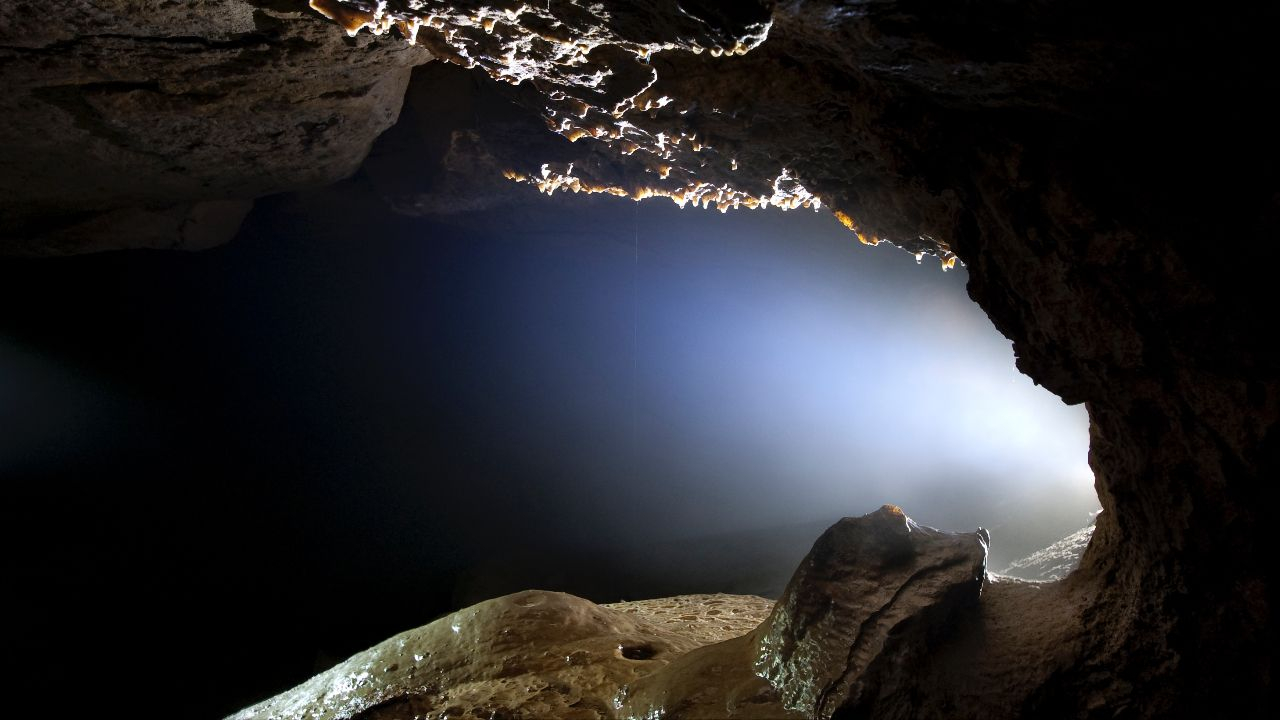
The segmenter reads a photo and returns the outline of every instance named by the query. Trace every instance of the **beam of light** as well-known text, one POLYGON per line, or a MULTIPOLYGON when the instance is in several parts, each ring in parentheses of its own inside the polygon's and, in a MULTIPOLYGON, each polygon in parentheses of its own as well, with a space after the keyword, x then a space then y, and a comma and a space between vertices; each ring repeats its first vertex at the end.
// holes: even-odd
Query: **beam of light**
POLYGON ((664 532, 697 532, 863 512, 893 501, 920 516, 919 504, 958 491, 979 505, 1041 488, 1071 485, 1089 494, 1093 476, 1087 465, 1087 419, 1083 407, 1069 407, 1016 371, 1010 344, 964 294, 964 271, 944 274, 895 249, 861 247, 831 218, 806 213, 734 215, 642 208, 638 261, 628 243, 583 239, 560 248, 575 262, 574 269, 543 280, 542 300, 554 306, 560 293, 599 308, 595 334, 585 341, 568 313, 523 307, 521 324, 544 334, 522 340, 529 378, 516 380, 550 412, 548 424, 566 426, 562 482, 580 499, 594 492, 630 516, 661 516, 664 532), (580 258, 594 254, 615 258, 584 268, 580 258), (608 313, 617 312, 616 335, 608 329, 608 313), (599 283, 598 288, 571 290, 579 283, 599 283))

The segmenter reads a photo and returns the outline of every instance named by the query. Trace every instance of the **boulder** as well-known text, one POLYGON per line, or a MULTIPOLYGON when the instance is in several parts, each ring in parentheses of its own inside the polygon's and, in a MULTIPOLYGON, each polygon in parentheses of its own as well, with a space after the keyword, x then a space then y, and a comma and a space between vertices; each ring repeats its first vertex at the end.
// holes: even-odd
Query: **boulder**
MULTIPOLYGON (((573 148, 565 157, 527 158, 508 177, 548 192, 578 191, 729 207, 823 204, 865 242, 883 240, 969 266, 969 293, 1013 344, 1020 369, 1069 403, 1087 403, 1092 424, 1090 457, 1104 511, 1078 571, 1064 580, 1087 606, 1077 660, 1019 686, 1002 686, 1003 707, 1051 707, 1063 717, 1128 712, 1138 717, 1260 715, 1272 704, 1271 543, 1266 516, 1280 472, 1280 360, 1269 334, 1270 267, 1253 256, 1280 227, 1280 145, 1271 104, 1280 91, 1272 50, 1277 8, 1269 2, 1183 14, 1097 0, 1027 3, 928 0, 744 2, 722 11, 709 2, 451 2, 315 0, 334 25, 287 0, 110 0, 51 3, 20 0, 0 4, 0 69, 7 90, 0 102, 0 250, 61 253, 130 245, 129 223, 146 224, 137 245, 187 247, 227 238, 237 205, 208 206, 327 182, 355 171, 374 137, 394 121, 410 66, 434 56, 530 87, 524 102, 573 148)), ((443 152, 450 168, 503 168, 505 143, 463 132, 447 136, 443 152)), ((428 211, 468 196, 447 182, 442 193, 390 193, 428 211)))
POLYGON ((1091 524, 1027 556, 1014 561, 1000 571, 1000 574, 1027 580, 1040 581, 1049 581, 1062 579, 1076 569, 1093 535, 1095 525, 1091 524))
POLYGON ((873 697, 879 683, 892 682, 895 674, 929 651, 960 610, 977 604, 982 587, 989 537, 985 530, 969 533, 948 533, 916 524, 896 506, 885 506, 869 515, 841 520, 820 537, 796 573, 759 634, 755 671, 778 689, 786 706, 811 717, 828 718, 842 708, 858 705, 867 696, 873 697))

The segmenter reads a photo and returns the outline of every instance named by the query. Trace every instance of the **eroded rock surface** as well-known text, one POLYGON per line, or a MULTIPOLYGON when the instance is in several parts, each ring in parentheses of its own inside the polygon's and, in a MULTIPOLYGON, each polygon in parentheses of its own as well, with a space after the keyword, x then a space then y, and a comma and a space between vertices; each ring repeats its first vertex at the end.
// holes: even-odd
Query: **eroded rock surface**
POLYGON ((1060 580, 1077 568, 1094 532, 1092 524, 1032 554, 1014 561, 1000 571, 1001 574, 1027 580, 1042 581, 1060 580))
POLYGON ((19 1, 0 4, 0 73, 6 88, 0 108, 0 253, 59 254, 127 247, 199 249, 230 240, 254 197, 328 184, 356 172, 376 136, 395 123, 412 67, 433 58, 425 48, 363 36, 349 39, 301 3, 285 1, 215 0, 175 3, 160 0, 51 3, 19 1))
POLYGON ((734 595, 718 593, 676 596, 669 598, 613 603, 601 606, 612 610, 635 615, 663 628, 688 637, 702 644, 711 644, 749 633, 768 617, 774 606, 774 601, 751 595, 734 595))
POLYGON ((983 581, 989 537, 985 531, 965 534, 947 533, 916 524, 897 507, 889 506, 861 518, 846 518, 825 532, 802 563, 760 635, 756 670, 781 691, 786 706, 814 717, 828 718, 841 708, 855 706, 877 690, 877 672, 892 675, 894 667, 908 666, 930 650, 935 638, 958 611, 977 602, 983 581))
MULTIPOLYGON (((585 93, 562 77, 538 88, 553 128, 583 148, 574 158, 511 173, 542 188, 668 196, 729 207, 769 201, 821 200, 869 242, 884 238, 912 251, 959 257, 969 266, 971 295, 1013 342, 1019 368, 1070 403, 1089 403, 1092 459, 1104 514, 1072 584, 1097 589, 1079 662, 1005 703, 1056 705, 1065 716, 1086 716, 1102 707, 1141 715, 1258 713, 1271 701, 1270 540, 1260 513, 1275 504, 1273 478, 1280 475, 1280 362, 1258 310, 1271 305, 1267 264, 1251 259, 1245 248, 1280 231, 1280 143, 1267 102, 1280 93, 1268 32, 1280 22, 1275 4, 1185 15, 1101 2, 1045 3, 811 0, 776 4, 765 40, 742 54, 714 56, 679 47, 653 52, 645 63, 626 47, 605 65, 618 70, 618 95, 585 93)), ((520 36, 518 15, 491 27, 498 40, 520 36)), ((441 17, 441 32, 474 20, 441 17)))
MULTIPOLYGON (((301 2, 228 0, 182 3, 141 1, 0 4, 0 55, 7 92, 0 104, 0 213, 9 249, 54 253, 119 245, 132 225, 195 229, 207 205, 334 179, 355 169, 373 135, 390 124, 408 66, 431 54, 527 84, 537 97, 524 100, 573 145, 567 154, 505 170, 545 190, 585 190, 736 206, 821 200, 868 241, 884 237, 910 250, 960 258, 969 266, 970 293, 1014 345, 1020 369, 1067 401, 1089 403, 1092 460, 1104 513, 1079 571, 1065 581, 1089 607, 1075 658, 1022 685, 1001 685, 1005 708, 1052 707, 1063 716, 1259 715, 1271 701, 1273 544, 1265 519, 1280 472, 1280 359, 1269 336, 1270 264, 1255 256, 1280 230, 1280 147, 1271 104, 1280 91, 1272 50, 1278 10, 1274 2, 1186 13, 1094 1, 1025 3, 924 0, 753 2, 721 14, 714 3, 554 2, 530 10, 515 2, 317 2, 348 30, 408 23, 374 41, 301 13, 301 2), (413 49, 394 36, 402 33, 429 49, 413 49)), ((488 151, 466 133, 448 138, 450 162, 461 169, 488 151)), ((186 234, 142 233, 139 245, 187 245, 186 234)))
POLYGON ((976 606, 983 580, 988 540, 986 533, 946 533, 916 524, 896 507, 887 506, 871 514, 838 522, 819 538, 776 604, 756 596, 698 595, 600 605, 563 593, 528 591, 483 602, 391 639, 352 658, 296 688, 236 714, 233 720, 321 720, 474 717, 489 718, 735 718, 751 720, 828 717, 841 710, 874 708, 883 684, 891 691, 930 653, 960 614, 976 606))
POLYGON ((766 599, 740 596, 700 595, 600 606, 578 597, 556 592, 526 591, 483 602, 397 636, 351 658, 294 689, 236 714, 234 720, 401 720, 414 717, 543 718, 583 720, 612 717, 612 701, 619 687, 652 672, 696 647, 728 638, 753 626, 772 604, 766 599))
MULTIPOLYGON (((848 170, 835 152, 842 149, 868 163, 874 159, 861 147, 874 140, 860 124, 830 123, 841 116, 875 123, 857 103, 862 89, 848 84, 854 68, 864 68, 873 59, 854 56, 849 49, 864 29, 854 22, 863 13, 823 3, 785 4, 757 1, 720 5, 713 3, 549 3, 546 8, 512 0, 500 2, 367 2, 363 0, 318 0, 312 5, 350 31, 394 32, 425 45, 444 60, 469 68, 480 68, 497 81, 530 84, 537 92, 519 99, 542 116, 548 129, 581 146, 571 151, 509 158, 504 173, 512 180, 529 183, 544 191, 602 193, 638 199, 666 196, 681 206, 691 203, 723 210, 774 205, 785 208, 829 206, 862 242, 874 244, 886 238, 913 252, 937 254, 949 268, 955 262, 946 240, 917 218, 903 218, 899 207, 892 213, 861 212, 893 198, 857 198, 841 188, 848 170), (864 225, 854 216, 880 218, 864 225), (817 75, 800 68, 824 66, 817 75)), ((857 173, 863 184, 874 182, 877 169, 867 165, 857 173)), ((945 195, 932 201, 935 206, 951 201, 945 195)))
POLYGON ((715 718, 829 718, 839 711, 854 709, 866 713, 875 707, 881 685, 896 685, 904 668, 917 667, 921 658, 933 652, 959 615, 977 604, 982 587, 989 537, 982 529, 975 533, 947 533, 918 525, 896 507, 887 506, 865 516, 843 519, 825 532, 802 562, 767 620, 749 635, 695 651, 626 689, 625 717, 715 718))

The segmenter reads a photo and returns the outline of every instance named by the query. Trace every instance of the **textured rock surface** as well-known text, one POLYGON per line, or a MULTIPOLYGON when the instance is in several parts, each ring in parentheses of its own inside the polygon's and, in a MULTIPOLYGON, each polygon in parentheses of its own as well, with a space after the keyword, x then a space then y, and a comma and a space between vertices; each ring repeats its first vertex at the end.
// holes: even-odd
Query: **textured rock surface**
POLYGON ((872 514, 840 521, 819 538, 776 604, 756 596, 696 595, 598 606, 569 594, 529 591, 487 601, 398 636, 353 657, 292 690, 236 714, 235 720, 265 718, 326 720, 421 717, 694 718, 828 718, 840 710, 874 708, 883 684, 890 693, 932 650, 950 622, 976 605, 983 581, 988 539, 986 533, 946 533, 917 525, 896 507, 886 506, 872 514))
POLYGON ((1027 580, 1042 581, 1060 580, 1076 569, 1094 533, 1094 526, 1090 525, 1032 554, 1014 561, 1000 571, 1000 574, 1027 580))
MULTIPOLYGON (((790 208, 836 202, 836 215, 865 242, 875 243, 885 236, 914 252, 933 252, 952 264, 953 256, 942 237, 929 235, 919 218, 863 228, 848 211, 859 203, 834 185, 849 174, 846 163, 832 152, 841 148, 869 163, 863 128, 830 121, 853 113, 859 96, 839 73, 860 66, 848 47, 862 29, 842 22, 861 15, 822 3, 805 4, 739 3, 721 7, 713 3, 615 3, 607 8, 578 2, 549 3, 544 10, 521 2, 477 3, 377 3, 360 0, 324 0, 315 6, 350 30, 386 31, 393 26, 453 64, 484 69, 494 79, 514 83, 528 80, 536 91, 517 98, 542 116, 548 128, 582 147, 538 156, 536 150, 508 160, 505 175, 549 193, 564 191, 613 194, 638 199, 658 196, 720 209, 774 205, 790 208), (815 75, 797 70, 808 62, 833 67, 830 74, 815 75), (827 181, 829 191, 815 195, 808 183, 827 181)), ((857 171, 860 177, 876 170, 868 166, 857 171)), ((481 164, 493 156, 480 152, 481 164)))
POLYGON ((829 718, 841 711, 868 712, 875 708, 882 690, 901 685, 903 672, 912 673, 933 650, 956 618, 976 605, 982 588, 989 537, 984 533, 946 533, 916 524, 897 507, 889 506, 859 518, 845 518, 825 531, 802 562, 767 620, 748 636, 697 650, 628 688, 622 716, 630 718, 790 717, 829 718))
POLYGON ((1047 718, 1086 716, 1093 713, 1110 717, 1117 708, 1092 694, 1073 698, 1068 702, 1026 690, 1053 687, 1056 677, 1074 672, 1085 652, 1089 609, 1098 599, 1094 589, 1069 583, 1036 583, 998 576, 987 576, 981 602, 956 621, 953 635, 929 654, 904 667, 892 683, 884 683, 873 702, 848 717, 907 718, 1047 718))
MULTIPOLYGON (((562 83, 540 88, 555 127, 584 148, 573 164, 513 173, 543 187, 745 204, 780 187, 779 203, 813 195, 835 209, 868 240, 887 238, 911 250, 958 255, 970 267, 970 293, 1014 344, 1020 369, 1071 403, 1087 402, 1092 420, 1091 459, 1104 512, 1074 584, 1096 589, 1080 662, 1005 703, 1053 705, 1061 715, 1087 715, 1099 708, 1143 715, 1255 713, 1270 699, 1270 581, 1258 512, 1274 503, 1272 478, 1280 474, 1280 356, 1267 345, 1256 308, 1268 307, 1266 266, 1248 259, 1244 239, 1273 237, 1280 228, 1280 151, 1266 104, 1280 89, 1267 50, 1278 10, 1272 5, 1185 15, 1103 3, 941 3, 928 0, 852 3, 815 1, 777 4, 766 40, 746 54, 715 58, 679 49, 652 54, 653 83, 620 107, 577 96, 562 83)), ((635 52, 615 62, 631 69, 635 52)))
POLYGON ((777 689, 753 670, 758 654, 757 632, 698 649, 676 659, 667 667, 622 689, 619 696, 617 717, 629 720, 719 718, 734 718, 738 720, 800 720, 809 716, 785 706, 777 689))
POLYGON ((603 606, 563 593, 527 591, 480 603, 395 637, 353 657, 296 688, 234 715, 236 719, 310 720, 436 718, 456 717, 593 719, 613 716, 612 701, 620 686, 661 667, 693 648, 725 639, 754 626, 772 603, 750 596, 698 595, 603 606))
POLYGON ((356 171, 376 136, 395 122, 412 66, 432 59, 427 49, 365 37, 347 38, 300 3, 231 0, 112 2, 7 2, 0 6, 0 75, 7 86, 0 109, 0 253, 57 254, 125 247, 172 247, 198 249, 230 239, 253 198, 275 192, 331 183, 356 171))
MULTIPOLYGON (((1080 571, 1065 580, 1085 631, 1035 650, 1055 673, 1013 673, 1026 682, 985 685, 1006 695, 996 708, 1051 708, 1054 715, 1256 715, 1271 700, 1271 540, 1261 513, 1274 505, 1274 478, 1280 476, 1280 359, 1269 338, 1269 266, 1252 255, 1280 230, 1280 140, 1269 105, 1280 89, 1271 49, 1280 9, 1268 3, 1180 14, 1100 2, 809 1, 776 3, 764 42, 760 3, 723 16, 696 2, 686 17, 673 4, 557 3, 527 12, 505 3, 389 4, 396 17, 378 16, 376 2, 321 3, 351 29, 419 17, 418 38, 431 52, 504 78, 526 77, 534 96, 522 99, 574 143, 565 155, 505 169, 544 190, 575 189, 732 205, 823 201, 869 241, 885 237, 913 251, 956 254, 970 267, 970 293, 1014 344, 1021 370, 1069 402, 1087 402, 1092 420, 1091 458, 1104 511, 1080 571), (1074 663, 1058 663, 1064 648, 1076 653, 1074 663)), ((0 132, 5 232, 75 224, 105 210, 163 211, 155 224, 189 228, 194 203, 244 198, 349 173, 389 114, 377 112, 416 57, 400 46, 316 31, 290 46, 295 29, 322 27, 293 13, 296 3, 211 1, 199 4, 10 2, 0 7, 6 95, 0 132), (317 61, 297 95, 283 78, 298 56, 317 61), (255 102, 202 104, 205 99, 252 97, 255 102), (281 136, 253 134, 273 124, 281 136)), ((106 218, 70 240, 41 240, 20 249, 70 252, 125 233, 106 218)), ((907 698, 917 715, 961 715, 940 683, 907 698)), ((478 142, 452 142, 451 163, 464 168, 478 142)))
POLYGON ((616 611, 635 615, 662 628, 688 637, 702 644, 710 644, 749 633, 768 617, 774 606, 774 601, 755 596, 717 593, 677 596, 669 598, 613 603, 601 606, 616 611))

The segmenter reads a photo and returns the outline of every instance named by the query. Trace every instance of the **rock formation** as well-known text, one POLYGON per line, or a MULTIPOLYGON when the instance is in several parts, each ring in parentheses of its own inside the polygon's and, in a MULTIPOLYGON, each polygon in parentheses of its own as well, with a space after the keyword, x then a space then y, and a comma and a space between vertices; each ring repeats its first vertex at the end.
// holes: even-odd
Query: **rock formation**
POLYGON ((843 710, 875 708, 881 694, 902 684, 901 672, 913 672, 960 613, 977 604, 982 584, 989 538, 984 530, 968 534, 945 533, 916 524, 897 507, 886 506, 861 518, 846 518, 825 531, 802 562, 767 620, 750 635, 695 651, 626 689, 621 709, 627 718, 795 717, 830 718, 843 710))
MULTIPOLYGON (((971 295, 1014 343, 1020 369, 1070 403, 1087 402, 1092 423, 1091 461, 1104 511, 1079 571, 1052 589, 986 593, 976 623, 986 644, 965 689, 927 668, 947 665, 934 657, 897 694, 915 716, 1029 712, 1058 716, 1257 715, 1271 697, 1270 542, 1263 520, 1280 467, 1280 359, 1269 340, 1267 263, 1251 256, 1280 229, 1280 147, 1269 105, 1280 87, 1270 50, 1278 10, 1271 3, 1185 13, 1098 2, 952 3, 929 0, 748 2, 722 12, 716 3, 552 2, 535 9, 517 2, 315 0, 333 26, 286 0, 213 0, 180 6, 156 2, 6 3, 0 11, 0 61, 7 88, 0 131, 0 219, 9 251, 56 253, 125 246, 201 246, 226 237, 248 198, 332 180, 354 171, 375 135, 392 123, 411 65, 435 56, 521 83, 517 99, 569 140, 554 156, 504 168, 511 178, 541 187, 734 206, 823 203, 867 243, 880 239, 969 266, 971 295), (1078 633, 1051 611, 1051 596, 1078 610, 1078 633), (1020 666, 1000 653, 1031 651, 1020 666)), ((483 141, 447 145, 458 168, 483 141)))
POLYGON ((957 615, 976 608, 982 585, 988 540, 986 532, 951 534, 920 526, 894 506, 861 517, 843 519, 820 537, 771 611, 768 600, 747 596, 692 596, 600 606, 563 593, 528 591, 483 602, 383 642, 293 689, 238 713, 233 720, 392 720, 409 717, 598 718, 829 718, 847 708, 871 708, 903 684, 902 672, 915 673, 940 638, 952 631, 957 615))
POLYGON ((299 2, 214 0, 177 4, 160 0, 47 3, 21 0, 0 5, 0 63, 7 90, 0 102, 0 249, 31 254, 59 254, 127 247, 200 249, 230 240, 256 196, 329 184, 356 172, 375 138, 395 122, 413 66, 433 58, 426 49, 364 36, 347 38, 299 2))
POLYGON ((564 593, 528 591, 486 601, 392 638, 340 664, 296 688, 234 715, 235 720, 348 720, 395 720, 409 717, 558 718, 591 720, 613 716, 612 701, 619 688, 697 647, 747 632, 768 612, 769 601, 748 596, 704 595, 601 606, 564 593))
POLYGON ((957 609, 978 602, 989 540, 985 530, 972 535, 952 535, 917 525, 895 507, 886 507, 861 519, 847 519, 830 528, 819 540, 789 585, 760 638, 756 670, 782 693, 786 706, 814 717, 829 717, 841 708, 859 706, 865 696, 873 696, 879 681, 873 676, 889 667, 914 665, 908 651, 927 652, 932 638, 953 621, 957 609))

